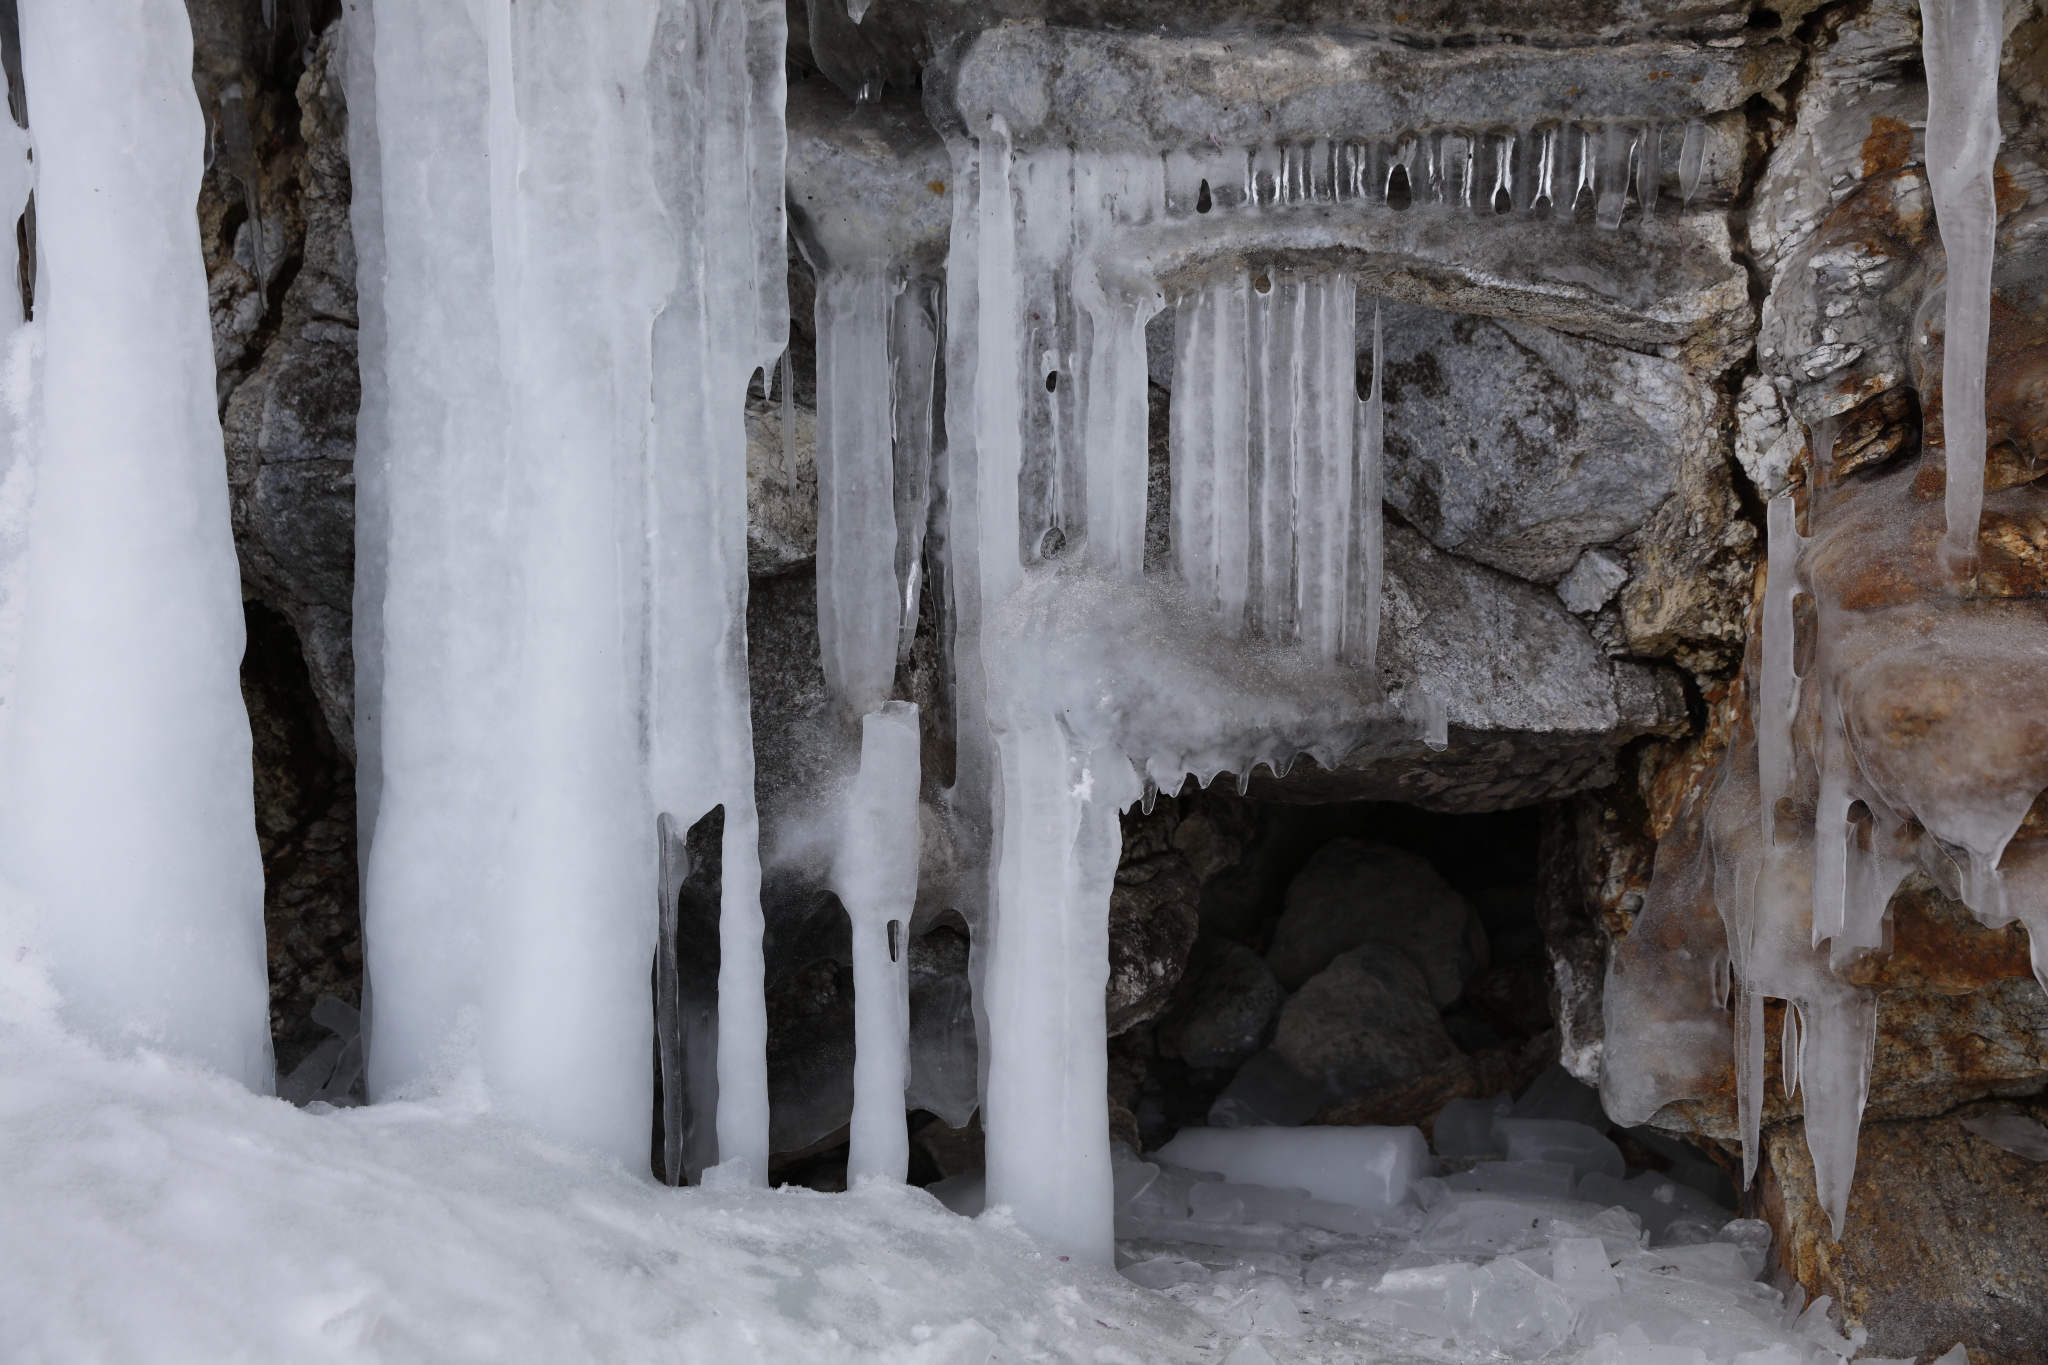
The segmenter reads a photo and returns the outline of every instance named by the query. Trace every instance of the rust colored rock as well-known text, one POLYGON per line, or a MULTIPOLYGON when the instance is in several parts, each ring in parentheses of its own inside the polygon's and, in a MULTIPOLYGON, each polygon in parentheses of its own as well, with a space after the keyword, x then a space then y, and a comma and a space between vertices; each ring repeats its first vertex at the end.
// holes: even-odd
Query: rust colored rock
MULTIPOLYGON (((1847 1324, 1868 1330, 1867 1355, 1929 1359, 1962 1341, 1973 1365, 2037 1365, 2048 1356, 2048 1167, 2002 1150, 1963 1127, 1963 1120, 1989 1106, 1973 1105, 1936 1119, 1865 1124, 1842 1240, 1836 1244, 1815 1195, 1812 1168, 1799 1124, 1770 1128, 1765 1137, 1767 1157, 1755 1194, 1756 1211, 1778 1230, 1774 1251, 1781 1271, 1814 1295, 1830 1294, 1842 1307, 1847 1324)), ((2030 1106, 2041 1117, 2048 1106, 2030 1106)))

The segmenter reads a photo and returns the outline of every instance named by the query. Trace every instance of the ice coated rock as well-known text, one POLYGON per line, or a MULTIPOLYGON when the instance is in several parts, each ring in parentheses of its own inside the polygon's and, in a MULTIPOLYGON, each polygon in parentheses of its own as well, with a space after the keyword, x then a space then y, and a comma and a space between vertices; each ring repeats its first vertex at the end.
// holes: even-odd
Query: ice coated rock
POLYGON ((1286 996, 1263 957, 1233 940, 1213 937, 1198 941, 1173 1004, 1155 1031, 1163 1054, 1179 1056, 1193 1068, 1240 1066, 1262 1047, 1286 996))
POLYGON ((1371 943, 1341 954, 1290 997, 1281 1012, 1272 1047, 1300 1075, 1321 1081, 1332 1098, 1345 1096, 1418 1075, 1459 1054, 1427 992, 1426 982, 1409 957, 1394 949, 1371 943))
POLYGON ((1428 1148, 1417 1128, 1184 1128, 1159 1151, 1160 1158, 1188 1168, 1217 1171, 1237 1183, 1306 1189, 1313 1197, 1368 1210, 1391 1208, 1405 1199, 1414 1181, 1428 1170, 1428 1148))
POLYGON ((1278 981, 1290 990, 1300 987, 1341 953, 1367 943, 1387 944, 1405 953, 1426 976, 1431 997, 1440 1008, 1455 1000, 1472 972, 1485 965, 1484 931, 1468 904, 1423 858, 1385 846, 1338 838, 1319 851, 1288 886, 1285 907, 1266 957, 1278 981))

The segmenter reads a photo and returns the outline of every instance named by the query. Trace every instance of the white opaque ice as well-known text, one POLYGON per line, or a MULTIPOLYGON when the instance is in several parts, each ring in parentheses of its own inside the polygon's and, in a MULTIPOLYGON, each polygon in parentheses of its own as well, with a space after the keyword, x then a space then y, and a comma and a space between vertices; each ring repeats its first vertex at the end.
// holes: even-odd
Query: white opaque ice
POLYGON ((737 0, 638 0, 602 7, 429 0, 350 13, 351 140, 367 250, 362 364, 370 436, 359 552, 357 695, 369 831, 364 889, 373 1097, 427 1081, 447 1067, 450 1047, 475 1049, 486 1082, 511 1113, 555 1136, 645 1161, 651 1080, 649 968, 658 907, 656 815, 686 826, 723 805, 718 1128, 727 1171, 766 1177, 765 1034, 745 645, 745 382, 781 351, 786 315, 781 116, 781 13, 737 0))
MULTIPOLYGON (((265 1094, 273 1087, 260 862, 254 822, 250 728, 237 674, 244 644, 240 575, 230 528, 204 264, 194 212, 206 149, 206 129, 192 82, 192 38, 185 7, 176 0, 36 1, 20 6, 21 73, 32 112, 39 263, 36 333, 8 338, 16 412, 9 440, 9 495, 34 471, 25 522, 6 528, 22 556, 7 586, 17 654, 4 699, 9 721, 0 773, 0 875, 40 931, 71 1024, 112 1045, 147 1045, 204 1063, 265 1094)), ((24 179, 11 169, 4 207, 11 222, 24 179)), ((19 321, 18 301, 0 315, 19 321)))
POLYGON ((1368 1210, 1390 1208, 1406 1199, 1416 1179, 1428 1172, 1431 1158, 1418 1128, 1363 1126, 1294 1128, 1183 1128, 1158 1152, 1163 1159, 1192 1169, 1218 1171, 1236 1183, 1302 1188, 1315 1197, 1368 1210))
POLYGON ((846 800, 843 836, 835 864, 834 886, 851 920, 855 998, 855 1064, 848 1175, 904 1179, 909 1161, 908 1133, 904 1117, 909 1033, 909 927, 918 886, 919 708, 905 702, 891 702, 864 717, 861 765, 846 800))

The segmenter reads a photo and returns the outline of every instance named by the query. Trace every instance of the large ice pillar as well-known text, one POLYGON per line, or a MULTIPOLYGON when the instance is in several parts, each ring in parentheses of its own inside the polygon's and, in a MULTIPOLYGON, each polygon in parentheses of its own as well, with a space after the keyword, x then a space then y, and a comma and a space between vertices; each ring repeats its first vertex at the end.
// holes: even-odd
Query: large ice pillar
POLYGON ((2000 0, 1922 0, 1923 48, 1928 84, 1926 162, 1939 232, 1947 259, 1942 404, 1947 479, 1944 557, 1961 570, 1974 563, 1982 504, 1986 445, 1985 374, 1988 354, 1993 255, 1998 221, 1993 175, 2000 139, 1997 87, 2006 8, 2000 0))
POLYGON ((1011 712, 998 732, 1002 822, 994 888, 999 917, 986 977, 991 1051, 986 1108, 988 1203, 1011 1205, 1021 1226, 1071 1257, 1107 1265, 1113 1261, 1112 1188, 1108 1132, 1106 1015, 1109 900, 1121 848, 1120 811, 1141 795, 1136 770, 1116 745, 1092 746, 1071 736, 1060 721, 1021 707, 1011 712))
POLYGON ((379 5, 351 44, 351 79, 374 122, 375 265, 381 336, 365 333, 365 393, 373 418, 372 516, 360 523, 376 622, 357 631, 374 650, 359 697, 377 787, 365 889, 366 936, 374 1004, 369 1084, 380 1095, 431 1077, 451 1044, 472 1036, 488 1084, 513 1113, 562 1138, 644 1159, 651 1102, 649 969, 658 922, 659 813, 686 827, 716 805, 725 807, 719 1123, 725 1151, 766 1172, 765 1029, 744 641, 744 382, 782 347, 781 234, 780 171, 781 13, 754 4, 619 0, 604 5, 425 2, 379 5))
POLYGON ((919 857, 918 791, 920 775, 918 709, 909 703, 891 702, 864 717, 861 765, 845 802, 842 840, 835 864, 834 886, 852 922, 856 1050, 848 1177, 877 1176, 900 1181, 906 1176, 909 1152, 904 1098, 908 1077, 909 1010, 908 935, 917 888, 919 857))
MULTIPOLYGON (((204 270, 195 212, 206 134, 191 80, 192 37, 179 0, 31 0, 20 7, 23 76, 34 129, 39 252, 37 322, 9 342, 10 372, 27 390, 26 419, 13 430, 10 479, 33 460, 35 487, 23 527, 18 658, 5 708, 12 714, 0 791, 0 873, 39 925, 72 1022, 108 1041, 143 1043, 193 1057, 265 1092, 272 1088, 260 867, 253 817, 250 733, 237 679, 244 632, 213 377, 204 270)), ((20 211, 18 172, 1 208, 9 225, 20 211)))

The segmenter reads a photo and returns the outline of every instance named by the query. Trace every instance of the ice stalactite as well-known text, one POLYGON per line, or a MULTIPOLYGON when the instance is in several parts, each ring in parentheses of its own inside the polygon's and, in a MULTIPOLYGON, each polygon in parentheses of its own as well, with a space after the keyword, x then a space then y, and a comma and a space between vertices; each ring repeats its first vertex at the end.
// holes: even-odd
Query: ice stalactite
POLYGON ((818 262, 817 325, 818 344, 819 630, 827 687, 854 715, 870 713, 889 698, 898 661, 907 656, 917 617, 923 572, 922 547, 930 487, 932 408, 937 350, 936 290, 899 261, 843 266, 818 262))
POLYGON ((375 404, 372 515, 359 525, 373 592, 369 689, 359 688, 377 784, 365 891, 373 1095, 429 1078, 455 1039, 472 1034, 487 1080, 509 1109, 548 1132, 629 1156, 644 1155, 651 1069, 647 984, 659 917, 659 814, 684 825, 723 807, 719 1153, 766 1175, 765 1029, 744 644, 744 383, 782 350, 780 11, 753 4, 510 5, 378 5, 351 50, 351 89, 366 89, 374 128, 376 301, 383 335, 365 334, 366 392, 375 404))
POLYGON ((1947 266, 1943 359, 1942 415, 1947 476, 1946 493, 1947 532, 1941 551, 1951 566, 1966 577, 1976 557, 1978 526, 1982 511, 1986 445, 1985 380, 1990 328, 1990 299, 1998 216, 1993 176, 2001 135, 1998 120, 1998 77, 2006 11, 2000 0, 1922 0, 1923 53, 1928 81, 1926 165, 1947 266))
MULTIPOLYGON (((254 826, 250 730, 237 679, 244 627, 215 394, 204 268, 193 210, 205 156, 205 126, 191 80, 192 35, 178 0, 128 0, 91 6, 35 0, 20 7, 21 72, 33 129, 38 252, 36 321, 22 327, 18 300, 0 302, 12 420, 5 435, 7 623, 18 631, 3 710, 10 716, 0 777, 0 874, 39 926, 72 1021, 107 1042, 145 1044, 199 1060, 266 1094, 272 1087, 260 861, 254 826)), ((21 135, 8 123, 0 213, 12 225, 30 188, 21 135)), ((0 273, 12 297, 15 234, 9 227, 0 273)))
POLYGON ((901 1181, 907 1172, 908 1136, 904 1119, 909 1035, 908 934, 917 890, 920 843, 918 809, 920 741, 916 706, 892 701, 864 717, 860 769, 845 799, 843 835, 835 862, 834 887, 852 922, 855 1017, 854 1105, 850 1128, 849 1179, 871 1175, 901 1181))
POLYGON ((1377 501, 1364 510, 1356 494, 1360 413, 1356 389, 1355 290, 1342 272, 1304 275, 1231 271, 1193 291, 1178 304, 1172 440, 1174 548, 1180 572, 1200 602, 1225 622, 1279 643, 1297 643, 1327 659, 1367 657, 1365 583, 1371 546, 1354 529, 1354 519, 1377 522, 1377 501))

